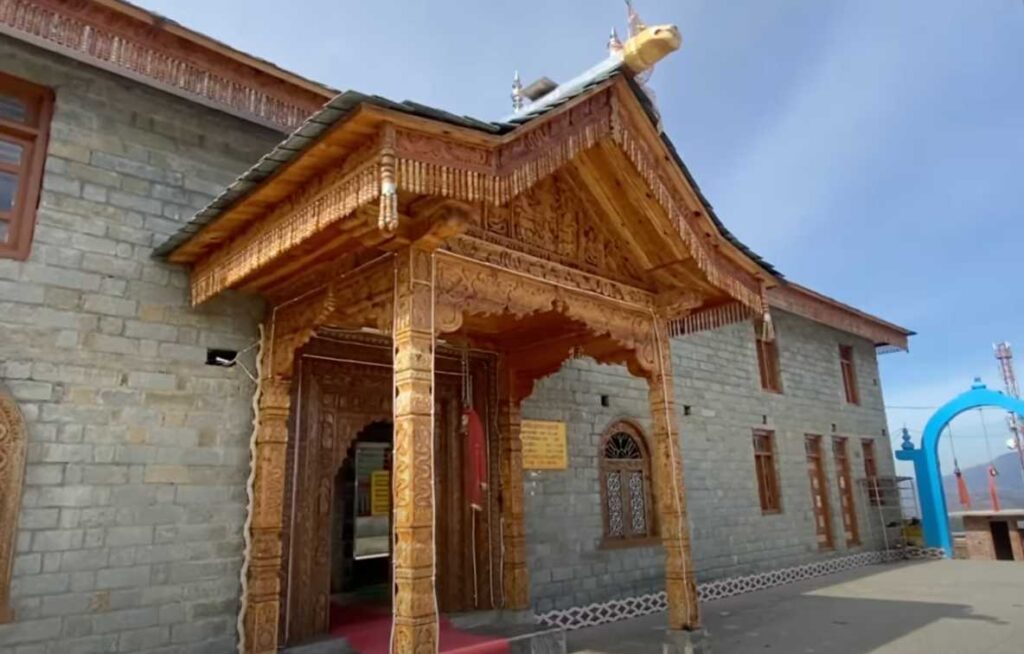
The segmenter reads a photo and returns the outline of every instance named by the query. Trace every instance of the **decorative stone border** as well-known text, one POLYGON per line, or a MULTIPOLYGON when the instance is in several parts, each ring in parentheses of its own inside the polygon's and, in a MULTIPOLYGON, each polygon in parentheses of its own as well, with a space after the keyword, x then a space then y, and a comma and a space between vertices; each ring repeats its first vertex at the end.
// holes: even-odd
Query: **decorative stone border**
MULTIPOLYGON (((810 563, 751 575, 721 579, 699 584, 698 589, 699 599, 703 602, 712 601, 866 566, 908 560, 928 560, 945 558, 944 550, 931 548, 909 548, 901 551, 871 551, 836 557, 810 563)), ((667 610, 666 593, 661 592, 550 611, 535 616, 540 624, 573 630, 646 615, 667 610)))

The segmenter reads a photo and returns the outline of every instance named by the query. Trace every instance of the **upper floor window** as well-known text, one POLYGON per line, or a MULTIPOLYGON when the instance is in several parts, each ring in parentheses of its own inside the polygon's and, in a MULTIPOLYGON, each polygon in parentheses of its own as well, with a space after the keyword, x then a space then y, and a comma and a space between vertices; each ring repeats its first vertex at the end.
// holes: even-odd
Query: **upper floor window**
POLYGON ((775 460, 774 443, 774 432, 763 430, 755 430, 753 434, 753 445, 755 461, 755 470, 761 509, 763 513, 778 513, 782 510, 777 468, 775 460))
POLYGON ((764 390, 777 393, 782 393, 782 386, 777 339, 765 339, 762 328, 755 323, 755 333, 757 357, 761 386, 764 390))
POLYGON ((869 439, 862 439, 861 443, 862 447, 863 461, 869 501, 872 506, 880 506, 884 504, 878 476, 877 458, 876 460, 874 441, 869 439))
POLYGON ((23 259, 27 258, 32 240, 46 149, 47 138, 53 103, 53 93, 48 89, 0 72, 0 257, 23 259))
POLYGON ((846 402, 852 404, 860 404, 855 368, 854 365, 854 355, 852 346, 839 345, 839 354, 842 378, 846 402))
POLYGON ((615 423, 608 429, 602 442, 600 465, 600 474, 604 524, 604 541, 606 545, 624 545, 645 543, 655 535, 651 494, 650 460, 642 433, 631 423, 619 421, 615 423))

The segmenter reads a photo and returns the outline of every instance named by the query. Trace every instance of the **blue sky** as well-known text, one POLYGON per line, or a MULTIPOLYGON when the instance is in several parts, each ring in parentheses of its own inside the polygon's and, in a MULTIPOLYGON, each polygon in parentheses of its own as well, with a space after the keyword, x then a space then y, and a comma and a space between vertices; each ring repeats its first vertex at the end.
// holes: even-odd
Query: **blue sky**
MULTIPOLYGON (((967 387, 976 374, 997 388, 1001 385, 990 345, 997 340, 1019 341, 1020 371, 1024 375, 1024 334, 1019 282, 1024 246, 1024 6, 1023 0, 854 0, 826 2, 799 0, 636 0, 648 24, 671 22, 681 27, 683 49, 658 66, 653 81, 665 127, 728 228, 793 280, 917 331, 910 354, 888 354, 880 359, 887 404, 894 406, 935 406, 967 387)), ((508 113, 511 72, 518 68, 527 83, 542 74, 563 82, 601 59, 610 26, 626 29, 621 0, 578 0, 329 2, 325 0, 136 0, 140 4, 246 51, 334 87, 374 92, 396 99, 410 99, 487 119, 508 113)), ((978 419, 965 418, 957 444, 962 466, 986 460, 978 419)), ((904 423, 918 435, 930 412, 892 409, 888 413, 894 437, 904 423)), ((1007 438, 1002 417, 991 412, 987 424, 994 437, 1007 438)))

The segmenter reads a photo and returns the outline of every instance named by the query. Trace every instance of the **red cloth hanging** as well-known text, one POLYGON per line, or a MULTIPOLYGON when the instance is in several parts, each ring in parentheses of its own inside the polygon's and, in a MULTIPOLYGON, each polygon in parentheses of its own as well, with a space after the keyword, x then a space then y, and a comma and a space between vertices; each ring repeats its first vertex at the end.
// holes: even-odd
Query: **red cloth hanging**
POLYGON ((959 468, 956 468, 954 472, 957 483, 960 505, 964 508, 971 509, 971 503, 970 494, 962 473, 959 468))
POLYGON ((466 447, 465 486, 466 497, 472 509, 478 511, 482 511, 485 504, 484 496, 487 489, 488 477, 485 436, 483 424, 479 416, 474 409, 470 408, 464 411, 462 417, 467 439, 466 447))
POLYGON ((996 481, 996 477, 998 476, 998 472, 994 466, 990 465, 988 469, 989 477, 989 492, 992 506, 992 510, 997 512, 1001 510, 1000 505, 996 481))

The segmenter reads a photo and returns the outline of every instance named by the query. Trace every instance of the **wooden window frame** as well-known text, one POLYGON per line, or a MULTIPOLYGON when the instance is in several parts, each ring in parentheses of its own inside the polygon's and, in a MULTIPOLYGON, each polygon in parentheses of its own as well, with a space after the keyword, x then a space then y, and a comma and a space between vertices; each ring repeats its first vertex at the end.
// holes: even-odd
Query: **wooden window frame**
POLYGON ((35 227, 54 103, 54 94, 52 90, 13 76, 0 72, 0 93, 17 99, 25 104, 27 115, 24 124, 0 118, 0 139, 16 143, 22 147, 21 161, 18 165, 0 163, 0 171, 15 175, 18 183, 13 212, 3 213, 0 217, 7 225, 7 238, 0 242, 0 257, 24 261, 29 256, 35 227))
POLYGON ((861 439, 861 444, 868 498, 869 504, 873 507, 885 506, 885 501, 878 482, 878 471, 875 444, 874 439, 861 439))
POLYGON ((846 345, 839 345, 839 351, 840 369, 846 402, 849 404, 860 405, 859 388, 857 382, 856 368, 854 360, 854 350, 852 346, 846 345))
POLYGON ((754 456, 755 476, 762 515, 770 515, 781 514, 783 510, 776 454, 775 433, 769 430, 754 429, 752 439, 752 444, 754 456))
POLYGON ((832 445, 840 507, 847 547, 861 545, 850 461, 849 438, 842 436, 832 436, 832 445))
POLYGON ((755 346, 761 387, 763 391, 779 394, 783 394, 783 387, 777 337, 770 340, 762 338, 759 326, 755 324, 755 346))
POLYGON ((831 510, 828 489, 827 473, 825 467, 825 455, 823 451, 823 437, 815 434, 805 434, 805 454, 807 462, 810 485, 812 510, 815 521, 815 535, 818 542, 819 550, 830 551, 835 549, 834 534, 831 518, 831 510), (815 489, 816 483, 819 490, 821 501, 821 507, 816 504, 815 489), (819 518, 824 529, 819 530, 818 524, 819 518))
POLYGON ((600 442, 600 449, 598 454, 602 523, 601 549, 614 549, 651 546, 660 543, 654 507, 651 468, 651 450, 643 432, 633 421, 619 420, 612 423, 604 432, 600 442), (642 536, 624 534, 631 523, 631 509, 625 483, 622 488, 624 536, 613 536, 609 534, 608 494, 606 477, 609 472, 642 471, 644 487, 644 504, 647 533, 642 536), (605 453, 608 440, 620 433, 626 433, 636 442, 641 452, 641 459, 606 459, 605 453))

